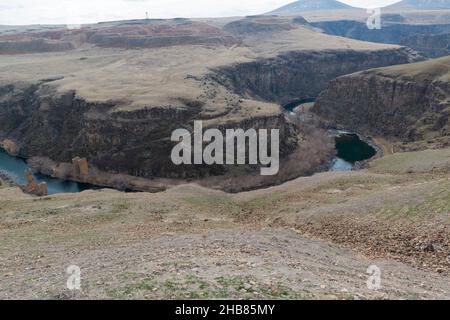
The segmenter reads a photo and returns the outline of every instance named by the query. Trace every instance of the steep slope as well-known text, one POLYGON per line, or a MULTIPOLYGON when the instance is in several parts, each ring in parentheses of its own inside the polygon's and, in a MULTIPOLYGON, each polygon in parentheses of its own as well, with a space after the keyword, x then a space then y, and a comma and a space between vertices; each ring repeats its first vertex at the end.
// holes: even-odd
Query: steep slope
POLYGON ((386 8, 393 9, 413 8, 416 9, 446 9, 450 8, 450 0, 404 0, 389 6, 386 8))
POLYGON ((328 89, 321 93, 313 110, 320 115, 346 127, 369 135, 380 136, 403 143, 398 148, 407 148, 444 147, 450 145, 450 57, 446 57, 419 63, 370 70, 338 78, 330 83, 328 89))
POLYGON ((346 9, 353 8, 341 2, 333 0, 300 0, 281 7, 273 11, 269 12, 269 14, 284 15, 293 15, 300 14, 307 11, 335 10, 338 9, 346 9))
POLYGON ((280 54, 278 57, 218 68, 214 75, 215 81, 240 94, 262 100, 271 101, 284 105, 296 101, 315 98, 328 84, 330 80, 342 75, 379 66, 401 64, 411 62, 418 58, 413 55, 407 58, 409 50, 402 48, 397 50, 387 50, 372 52, 345 50, 331 50, 291 52, 280 54))

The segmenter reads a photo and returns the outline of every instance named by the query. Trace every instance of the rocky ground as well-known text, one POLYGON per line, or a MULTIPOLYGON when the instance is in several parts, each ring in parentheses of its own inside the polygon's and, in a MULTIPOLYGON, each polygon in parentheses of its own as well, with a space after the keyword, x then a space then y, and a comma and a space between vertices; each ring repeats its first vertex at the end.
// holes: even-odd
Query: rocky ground
POLYGON ((352 299, 449 299, 450 295, 448 224, 450 205, 448 194, 450 168, 446 162, 438 161, 447 150, 438 151, 415 171, 417 153, 387 156, 371 163, 368 169, 352 173, 324 173, 295 180, 276 187, 232 195, 192 185, 179 186, 158 194, 128 193, 106 190, 37 198, 22 194, 19 189, 2 186, 0 190, 0 298, 39 298, 50 299, 125 298, 152 299, 175 298, 352 299), (70 265, 78 265, 82 272, 82 290, 75 293, 66 290, 67 275, 64 270, 70 265), (381 269, 382 289, 375 291, 367 289, 367 268, 373 264, 381 269))

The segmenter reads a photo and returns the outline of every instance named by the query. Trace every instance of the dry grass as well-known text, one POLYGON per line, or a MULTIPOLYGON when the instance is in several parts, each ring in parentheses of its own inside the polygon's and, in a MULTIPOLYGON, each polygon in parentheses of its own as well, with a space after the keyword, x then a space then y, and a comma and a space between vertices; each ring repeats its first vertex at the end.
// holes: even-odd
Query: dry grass
MULTIPOLYGON (((329 298, 335 299, 358 298, 448 298, 450 294, 448 284, 446 254, 449 236, 447 228, 450 208, 448 193, 449 171, 433 172, 433 160, 422 162, 421 173, 408 173, 404 170, 389 170, 403 163, 406 169, 417 159, 428 159, 430 152, 393 155, 376 161, 370 170, 351 173, 324 173, 294 180, 276 187, 232 195, 193 185, 182 185, 158 194, 140 193, 128 194, 110 190, 95 191, 38 198, 25 195, 15 188, 0 188, 0 251, 1 297, 56 298, 127 298, 149 299, 172 298, 270 298, 308 299, 329 298), (362 272, 375 261, 386 271, 385 288, 377 293, 367 291, 364 281, 354 275, 362 272), (81 265, 83 272, 84 291, 74 296, 64 290, 64 268, 70 264, 81 265), (329 244, 316 239, 322 239, 339 245, 329 244), (428 251, 431 244, 436 251, 428 251)), ((433 155, 433 159, 440 159, 449 150, 433 155)))
POLYGON ((450 172, 450 149, 442 149, 440 150, 428 150, 417 152, 412 152, 398 153, 381 158, 374 161, 370 164, 370 170, 374 172, 383 173, 425 173, 430 171, 435 173, 442 172, 450 172))
POLYGON ((450 56, 440 58, 411 64, 394 66, 383 68, 379 68, 361 72, 360 74, 375 74, 391 78, 420 82, 421 81, 427 81, 446 82, 450 81, 450 56))
MULTIPOLYGON (((283 52, 295 50, 347 49, 362 50, 379 50, 394 47, 389 45, 369 43, 327 35, 300 26, 296 29, 291 31, 250 35, 242 40, 242 44, 229 47, 217 45, 189 45, 160 48, 127 50, 118 48, 110 49, 85 45, 75 50, 59 53, 49 53, 14 55, 0 55, 0 83, 9 83, 19 81, 34 82, 44 79, 64 78, 48 83, 62 91, 76 90, 78 96, 89 101, 120 101, 121 108, 127 110, 145 107, 186 107, 181 101, 205 101, 209 113, 220 113, 227 109, 232 101, 241 99, 222 87, 209 84, 202 79, 213 68, 221 66, 252 61, 257 59, 274 57, 283 52)), ((234 114, 229 117, 242 117, 272 114, 279 112, 278 106, 250 100, 240 106, 234 114)))

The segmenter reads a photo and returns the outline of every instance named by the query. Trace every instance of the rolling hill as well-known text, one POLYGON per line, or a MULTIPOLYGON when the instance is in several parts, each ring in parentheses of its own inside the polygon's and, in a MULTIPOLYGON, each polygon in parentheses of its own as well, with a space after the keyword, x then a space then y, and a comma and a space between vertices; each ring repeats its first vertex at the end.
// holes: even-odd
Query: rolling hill
POLYGON ((279 8, 269 13, 271 14, 282 15, 295 15, 303 12, 312 11, 332 10, 341 9, 348 9, 352 8, 352 7, 338 1, 332 0, 300 0, 292 3, 279 8))

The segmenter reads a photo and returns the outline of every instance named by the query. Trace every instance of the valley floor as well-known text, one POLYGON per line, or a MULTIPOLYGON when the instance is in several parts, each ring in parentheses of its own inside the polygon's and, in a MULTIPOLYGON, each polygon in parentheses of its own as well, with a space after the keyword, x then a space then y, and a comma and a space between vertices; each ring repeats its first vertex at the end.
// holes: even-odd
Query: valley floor
POLYGON ((0 186, 0 299, 7 299, 83 299, 94 298, 157 299, 170 298, 329 299, 450 299, 450 233, 448 228, 450 217, 450 149, 390 155, 372 162, 366 170, 348 173, 324 173, 295 180, 276 187, 232 195, 192 185, 179 186, 158 194, 140 193, 122 193, 110 190, 88 191, 77 194, 63 194, 41 198, 24 195, 19 189, 0 186), (70 264, 81 267, 81 291, 74 293, 66 289, 66 269, 70 264), (368 290, 366 269, 374 264, 381 269, 381 290, 368 290))

